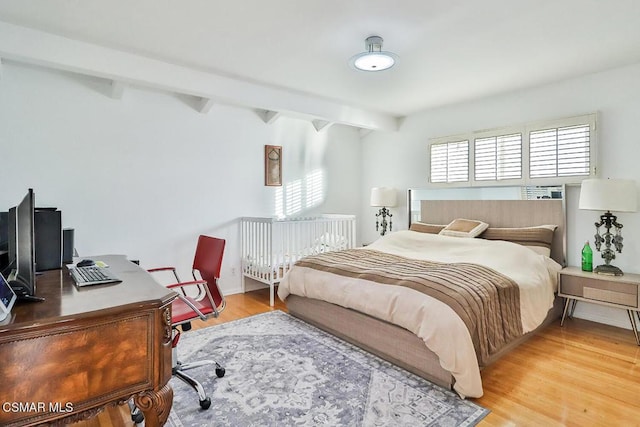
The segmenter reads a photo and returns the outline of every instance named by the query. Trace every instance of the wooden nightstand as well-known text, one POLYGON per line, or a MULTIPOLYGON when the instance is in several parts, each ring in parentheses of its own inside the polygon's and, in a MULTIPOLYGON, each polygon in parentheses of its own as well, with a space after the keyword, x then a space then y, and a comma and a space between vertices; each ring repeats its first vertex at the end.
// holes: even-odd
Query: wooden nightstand
POLYGON ((640 338, 634 312, 640 322, 640 274, 626 273, 622 276, 611 276, 582 271, 579 267, 566 267, 559 272, 558 291, 559 296, 566 298, 564 309, 561 321, 562 327, 568 311, 571 318, 578 300, 624 309, 627 311, 636 340, 637 344, 640 345, 640 338))

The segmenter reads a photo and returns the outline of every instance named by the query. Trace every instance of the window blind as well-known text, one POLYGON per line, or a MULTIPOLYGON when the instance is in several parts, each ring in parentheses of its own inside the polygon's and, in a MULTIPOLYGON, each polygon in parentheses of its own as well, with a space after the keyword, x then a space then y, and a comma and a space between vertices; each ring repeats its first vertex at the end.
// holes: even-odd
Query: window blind
POLYGON ((430 179, 432 183, 441 183, 464 182, 469 180, 469 140, 434 144, 430 145, 431 153, 431 175, 430 179))
POLYGON ((579 125, 532 131, 530 135, 530 178, 579 176, 590 176, 590 128, 589 124, 579 125))
POLYGON ((578 183, 584 178, 596 175, 597 144, 597 113, 476 131, 447 137, 439 137, 430 141, 430 182, 443 184, 467 182, 471 185, 504 185, 506 181, 528 185, 547 183, 552 180, 555 184, 578 183))
POLYGON ((522 177, 522 133, 515 134, 489 137, 475 139, 474 144, 474 177, 476 181, 518 179, 522 177))

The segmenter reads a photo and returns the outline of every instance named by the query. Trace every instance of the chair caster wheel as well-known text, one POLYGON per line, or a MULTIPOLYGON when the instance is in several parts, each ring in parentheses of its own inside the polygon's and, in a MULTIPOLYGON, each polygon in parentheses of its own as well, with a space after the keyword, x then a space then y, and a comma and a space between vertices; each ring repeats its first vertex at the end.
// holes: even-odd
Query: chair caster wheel
POLYGON ((220 378, 224 377, 226 370, 225 372, 225 368, 221 367, 217 367, 215 370, 216 375, 219 379, 220 378))
POLYGON ((204 410, 208 409, 211 405, 211 400, 208 396, 206 399, 202 400, 199 402, 202 409, 204 410))

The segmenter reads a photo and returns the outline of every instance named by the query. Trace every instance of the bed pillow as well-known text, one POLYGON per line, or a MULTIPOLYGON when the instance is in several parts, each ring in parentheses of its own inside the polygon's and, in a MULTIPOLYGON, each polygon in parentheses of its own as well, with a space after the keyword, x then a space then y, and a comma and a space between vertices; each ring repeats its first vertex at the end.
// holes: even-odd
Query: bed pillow
POLYGON ((508 241, 522 245, 538 253, 549 257, 550 255, 554 232, 557 227, 556 225, 542 225, 540 226, 513 228, 487 228, 479 237, 484 239, 493 240, 503 240, 508 241))
POLYGON ((439 232, 440 235, 459 237, 465 237, 472 238, 479 235, 488 228, 489 224, 478 220, 472 220, 459 218, 454 220, 439 232))
POLYGON ((424 223, 420 222, 413 222, 410 226, 409 230, 423 233, 438 234, 441 230, 445 228, 445 225, 433 224, 424 223))

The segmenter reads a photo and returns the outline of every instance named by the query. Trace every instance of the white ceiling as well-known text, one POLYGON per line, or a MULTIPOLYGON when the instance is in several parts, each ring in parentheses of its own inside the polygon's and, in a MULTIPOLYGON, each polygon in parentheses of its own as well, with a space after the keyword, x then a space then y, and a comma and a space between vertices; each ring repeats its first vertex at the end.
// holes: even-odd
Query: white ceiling
POLYGON ((571 77, 640 62, 640 0, 335 0, 51 0, 1 0, 0 21, 136 54, 291 93, 311 95, 313 99, 337 101, 342 104, 396 116, 402 116, 424 109, 557 81, 571 77), (348 66, 349 57, 364 50, 364 39, 372 34, 384 37, 384 48, 400 56, 397 67, 373 74, 357 71, 348 66))

